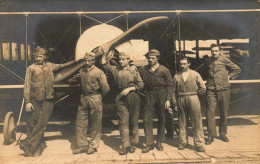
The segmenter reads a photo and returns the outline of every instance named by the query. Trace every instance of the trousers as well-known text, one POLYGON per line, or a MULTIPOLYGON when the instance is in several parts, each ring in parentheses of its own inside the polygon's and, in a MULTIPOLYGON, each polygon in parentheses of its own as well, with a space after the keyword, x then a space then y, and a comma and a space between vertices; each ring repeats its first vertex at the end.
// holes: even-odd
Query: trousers
POLYGON ((195 146, 202 146, 204 143, 204 137, 202 121, 201 108, 200 102, 198 97, 197 95, 194 95, 190 96, 182 96, 177 98, 177 102, 179 109, 179 124, 180 136, 179 140, 180 144, 187 144, 188 138, 187 131, 188 133, 188 124, 189 120, 190 120, 192 127, 192 131, 194 143, 195 146))
POLYGON ((166 111, 165 109, 165 118, 166 118, 165 122, 165 126, 167 134, 166 134, 167 136, 172 138, 174 135, 175 126, 174 123, 174 114, 170 114, 167 109, 166 111))
POLYGON ((81 95, 80 102, 77 113, 76 124, 76 142, 78 147, 87 146, 94 148, 98 148, 99 147, 101 131, 102 123, 102 98, 100 94, 96 94, 96 95, 87 96, 85 95, 81 95))
POLYGON ((211 136, 217 136, 216 124, 215 117, 215 112, 217 105, 219 108, 220 115, 219 126, 219 133, 224 135, 227 134, 227 119, 229 106, 230 100, 230 89, 226 90, 215 91, 211 90, 207 90, 206 94, 207 108, 207 125, 208 135, 211 136))
POLYGON ((27 122, 27 135, 26 142, 31 146, 30 150, 33 151, 30 153, 33 153, 42 147, 46 146, 46 144, 44 138, 44 133, 53 109, 53 104, 52 100, 32 100, 32 102, 31 102, 34 108, 34 109, 29 115, 26 122, 27 122))
POLYGON ((144 110, 145 108, 144 115, 144 128, 146 144, 149 145, 150 145, 154 144, 153 137, 153 117, 156 112, 158 119, 157 137, 157 141, 160 142, 166 141, 165 140, 165 105, 167 92, 166 89, 159 89, 161 90, 153 91, 148 91, 146 92, 145 101, 145 105, 144 110))
POLYGON ((139 138, 138 129, 139 131, 138 122, 140 110, 140 98, 138 93, 136 92, 130 92, 128 95, 124 96, 120 96, 120 94, 119 93, 116 97, 115 105, 116 103, 116 112, 118 117, 119 129, 122 142, 122 145, 125 147, 139 143, 139 138))

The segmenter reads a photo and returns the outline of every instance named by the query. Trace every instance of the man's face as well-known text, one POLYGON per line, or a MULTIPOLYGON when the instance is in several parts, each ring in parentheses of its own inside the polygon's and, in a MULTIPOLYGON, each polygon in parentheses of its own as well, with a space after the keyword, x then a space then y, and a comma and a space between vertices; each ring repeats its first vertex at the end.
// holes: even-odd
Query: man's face
POLYGON ((153 66, 157 64, 158 62, 158 58, 155 56, 150 56, 148 57, 148 61, 151 67, 152 66, 153 66))
POLYGON ((90 59, 86 58, 84 59, 86 67, 89 68, 90 68, 94 65, 95 61, 94 59, 90 59))
POLYGON ((34 56, 36 63, 40 65, 41 64, 43 64, 44 60, 45 62, 46 56, 45 54, 38 54, 34 55, 34 56))
POLYGON ((185 59, 186 60, 180 60, 180 71, 183 72, 187 71, 189 69, 190 63, 187 63, 189 62, 185 59))
POLYGON ((126 67, 129 63, 130 59, 126 58, 120 58, 119 56, 119 63, 121 67, 126 67))
POLYGON ((220 52, 219 47, 214 47, 212 48, 211 49, 212 57, 217 58, 220 54, 220 52))

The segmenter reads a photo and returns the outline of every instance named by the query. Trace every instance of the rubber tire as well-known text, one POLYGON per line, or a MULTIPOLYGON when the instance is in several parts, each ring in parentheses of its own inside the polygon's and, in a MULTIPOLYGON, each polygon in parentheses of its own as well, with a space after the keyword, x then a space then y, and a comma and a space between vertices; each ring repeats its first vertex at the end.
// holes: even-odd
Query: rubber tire
POLYGON ((16 121, 15 114, 12 112, 8 112, 5 117, 3 130, 4 140, 4 144, 7 145, 12 144, 16 139, 16 121))

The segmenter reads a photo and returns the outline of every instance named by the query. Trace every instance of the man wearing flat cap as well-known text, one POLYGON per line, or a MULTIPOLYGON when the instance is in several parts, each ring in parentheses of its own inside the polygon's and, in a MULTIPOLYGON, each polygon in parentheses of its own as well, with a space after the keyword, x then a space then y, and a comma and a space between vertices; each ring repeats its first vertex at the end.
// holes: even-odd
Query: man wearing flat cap
POLYGON ((138 92, 139 90, 143 89, 144 84, 139 73, 134 65, 130 65, 130 55, 121 51, 119 54, 119 66, 113 66, 109 64, 106 60, 106 56, 105 54, 102 56, 101 63, 105 69, 112 73, 113 76, 118 88, 118 93, 115 99, 116 108, 116 112, 118 116, 119 128, 120 133, 122 142, 122 148, 119 155, 124 155, 129 152, 132 153, 136 151, 134 145, 139 144, 138 125, 138 121, 140 109, 140 100, 138 92))
POLYGON ((98 68, 94 65, 95 61, 95 54, 92 52, 86 52, 84 59, 85 61, 85 67, 81 68, 79 72, 76 76, 70 80, 71 82, 81 81, 81 95, 80 102, 77 113, 76 124, 76 141, 78 148, 73 150, 73 154, 83 153, 92 154, 97 151, 97 149, 99 146, 101 130, 102 122, 102 109, 103 111, 102 102, 102 97, 106 95, 106 94, 110 89, 107 80, 106 76, 103 71, 98 68), (91 127, 87 128, 90 123, 91 127))
POLYGON ((46 62, 46 58, 47 58, 45 49, 38 46, 34 49, 33 53, 35 62, 27 68, 26 73, 24 86, 24 90, 25 110, 29 113, 28 117, 26 121, 27 129, 27 136, 25 140, 20 140, 20 148, 25 152, 25 156, 40 156, 45 148, 47 147, 44 138, 44 133, 53 109, 53 104, 54 90, 53 86, 54 82, 54 76, 53 71, 71 64, 76 61, 72 61, 64 64, 57 64, 46 62))
POLYGON ((145 100, 144 123, 144 127, 146 143, 146 148, 145 146, 141 152, 146 153, 153 149, 154 149, 153 130, 153 116, 155 112, 158 117, 157 141, 155 146, 159 151, 163 151, 162 143, 165 139, 165 121, 166 119, 165 114, 165 110, 170 108, 170 101, 172 97, 173 91, 173 83, 170 71, 164 66, 159 64, 158 60, 160 56, 160 51, 153 49, 148 52, 147 57, 149 64, 141 68, 140 71, 145 84, 145 88, 146 93, 145 100))

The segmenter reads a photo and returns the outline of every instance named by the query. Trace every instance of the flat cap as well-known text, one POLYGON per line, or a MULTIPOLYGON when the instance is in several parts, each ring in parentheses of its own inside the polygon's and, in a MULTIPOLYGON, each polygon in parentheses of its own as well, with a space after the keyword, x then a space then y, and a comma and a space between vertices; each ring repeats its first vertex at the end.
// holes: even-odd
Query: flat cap
POLYGON ((95 53, 91 52, 86 52, 84 58, 85 59, 95 59, 95 53))
POLYGON ((130 59, 130 54, 124 52, 120 52, 119 54, 119 58, 122 59, 128 59, 126 58, 130 59))
POLYGON ((45 49, 44 49, 39 46, 38 46, 34 49, 33 54, 33 55, 37 55, 41 54, 46 55, 46 53, 45 49))
POLYGON ((151 56, 155 56, 159 57, 160 56, 160 52, 158 50, 154 49, 153 49, 149 51, 148 55, 151 56))

